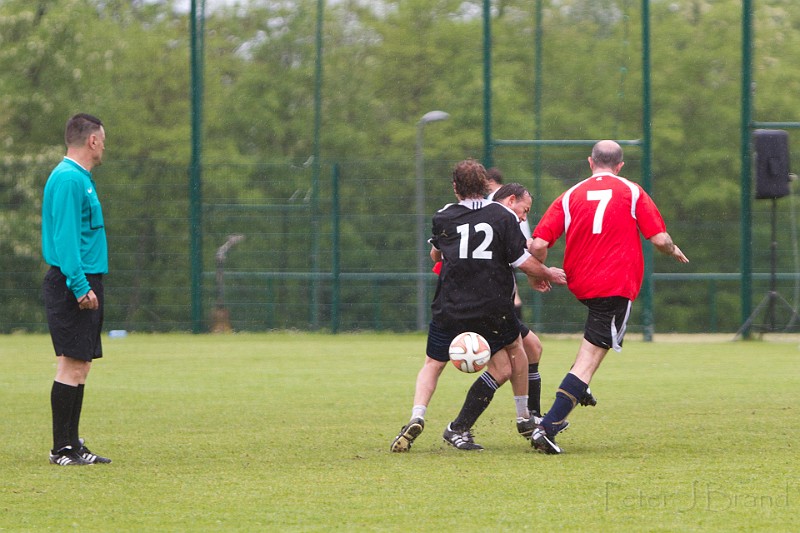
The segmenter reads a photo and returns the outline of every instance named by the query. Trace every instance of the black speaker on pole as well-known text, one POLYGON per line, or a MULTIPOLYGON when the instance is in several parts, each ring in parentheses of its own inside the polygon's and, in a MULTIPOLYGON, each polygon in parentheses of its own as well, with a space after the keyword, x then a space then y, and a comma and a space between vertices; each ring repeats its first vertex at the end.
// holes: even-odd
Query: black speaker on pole
POLYGON ((779 198, 789 195, 789 154, 788 133, 783 130, 776 130, 758 129, 753 132, 756 157, 756 199, 772 199, 779 198))
POLYGON ((767 324, 760 329, 770 332, 779 331, 776 324, 776 305, 780 304, 790 311, 790 319, 782 331, 787 331, 800 321, 800 315, 789 302, 777 292, 777 199, 789 195, 789 159, 788 136, 787 131, 759 129, 754 131, 754 145, 756 153, 756 199, 771 199, 771 271, 769 291, 746 321, 737 332, 736 336, 748 331, 761 311, 766 308, 767 324))

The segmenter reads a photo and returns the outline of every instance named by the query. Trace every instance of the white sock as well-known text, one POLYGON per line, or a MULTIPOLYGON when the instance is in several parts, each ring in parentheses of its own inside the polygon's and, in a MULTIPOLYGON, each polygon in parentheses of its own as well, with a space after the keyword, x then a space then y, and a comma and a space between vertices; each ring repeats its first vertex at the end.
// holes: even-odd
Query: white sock
POLYGON ((427 407, 426 405, 415 405, 412 409, 412 413, 411 418, 419 418, 424 419, 426 413, 427 407))
POLYGON ((518 418, 526 419, 530 418, 530 414, 528 408, 528 394, 523 396, 514 396, 514 400, 518 418))

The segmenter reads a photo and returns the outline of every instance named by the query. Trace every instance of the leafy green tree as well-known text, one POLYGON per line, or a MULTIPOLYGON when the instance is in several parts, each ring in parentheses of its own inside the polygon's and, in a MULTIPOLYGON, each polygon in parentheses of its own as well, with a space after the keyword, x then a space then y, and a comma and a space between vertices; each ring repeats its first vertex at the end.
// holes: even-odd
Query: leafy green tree
MULTIPOLYGON (((416 270, 414 151, 419 118, 429 110, 445 110, 451 118, 425 128, 425 217, 453 198, 448 177, 454 161, 483 154, 483 0, 421 0, 324 2, 321 161, 313 162, 317 0, 251 0, 208 10, 205 22, 203 101, 203 268, 210 283, 215 267, 214 251, 232 232, 249 235, 230 256, 227 266, 238 282, 228 288, 242 323, 264 328, 264 307, 274 309, 268 328, 307 324, 309 289, 305 281, 289 280, 290 274, 309 271, 309 227, 320 233, 319 265, 327 272, 333 263, 331 176, 335 162, 340 173, 340 264, 347 273, 399 272, 395 284, 351 279, 343 288, 350 324, 368 328, 385 321, 402 330, 414 305, 413 283, 403 278, 416 270), (310 199, 314 163, 321 164, 320 198, 310 199), (285 274, 284 280, 258 278, 258 272, 285 274), (380 307, 381 298, 395 305, 380 307)), ((108 126, 106 163, 95 172, 108 214, 115 302, 109 307, 109 321, 129 328, 188 329, 189 240, 187 168, 191 152, 189 22, 184 1, 8 0, 0 5, 0 286, 18 305, 0 309, 0 328, 41 327, 38 209, 43 181, 63 153, 62 128, 68 116, 81 110, 99 115, 108 126)), ((653 193, 675 237, 693 261, 680 271, 735 272, 739 266, 741 4, 732 0, 651 1, 653 193)), ((492 134, 495 139, 531 139, 538 129, 545 139, 640 138, 642 126, 641 2, 634 0, 542 0, 542 77, 534 71, 537 1, 492 0, 492 134), (534 87, 538 82, 542 97, 541 116, 534 116, 534 87)), ((754 118, 760 121, 796 121, 799 3, 786 0, 769 0, 755 5, 754 118)), ((494 149, 496 162, 510 178, 537 191, 533 221, 556 195, 587 174, 587 146, 494 149)), ((725 285, 717 297, 719 319, 709 316, 697 283, 656 287, 658 322, 681 328, 736 327, 738 286, 725 285)), ((754 202, 754 261, 756 272, 769 269, 769 202, 754 202)), ((567 295, 553 291, 545 307, 558 310, 567 330, 580 322, 567 295)), ((624 175, 638 181, 641 169, 640 149, 628 147, 624 175)), ((788 239, 780 239, 780 270, 794 269, 788 239)), ((780 227, 795 225, 786 201, 779 203, 780 227)), ((656 271, 669 272, 680 267, 656 256, 656 271)), ((322 283, 323 315, 332 295, 322 283)), ((213 283, 206 284, 205 300, 213 304, 213 283)))
POLYGON ((30 2, 12 0, 0 4, 0 79, 0 126, 3 151, 0 183, 0 285, 12 295, 7 299, 14 304, 0 309, 0 331, 8 331, 15 324, 38 323, 44 318, 39 296, 41 283, 40 223, 41 189, 54 161, 58 161, 63 153, 63 127, 69 114, 91 102, 94 95, 83 92, 84 86, 102 66, 102 55, 93 48, 91 39, 94 11, 88 2, 78 0, 59 2, 40 1, 30 2))

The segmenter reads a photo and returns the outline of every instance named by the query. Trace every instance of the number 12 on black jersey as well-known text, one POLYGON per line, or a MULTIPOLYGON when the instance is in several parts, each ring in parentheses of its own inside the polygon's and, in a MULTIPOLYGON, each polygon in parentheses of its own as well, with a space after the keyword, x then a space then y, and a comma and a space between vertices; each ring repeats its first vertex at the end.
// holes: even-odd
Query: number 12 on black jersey
MULTIPOLYGON (((488 249, 491 245, 494 237, 494 232, 492 226, 487 223, 477 223, 474 228, 475 233, 484 233, 484 238, 480 245, 472 252, 471 259, 484 259, 488 260, 492 259, 492 251, 488 249)), ((460 236, 459 255, 459 259, 470 259, 469 248, 470 224, 463 224, 456 227, 460 236)))

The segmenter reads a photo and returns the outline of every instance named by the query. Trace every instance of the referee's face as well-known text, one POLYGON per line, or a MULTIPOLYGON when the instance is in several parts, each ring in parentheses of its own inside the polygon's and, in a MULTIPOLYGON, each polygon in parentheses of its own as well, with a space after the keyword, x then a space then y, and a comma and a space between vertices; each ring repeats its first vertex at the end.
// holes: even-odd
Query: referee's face
POLYGON ((90 136, 89 143, 89 147, 92 151, 92 159, 95 167, 102 164, 102 159, 105 148, 104 141, 105 143, 105 132, 102 125, 98 131, 90 136))

